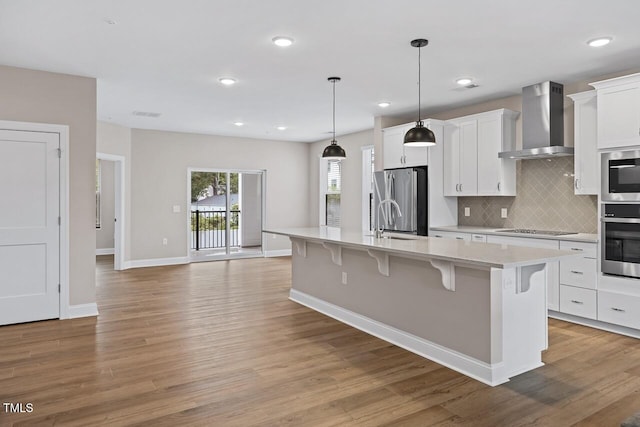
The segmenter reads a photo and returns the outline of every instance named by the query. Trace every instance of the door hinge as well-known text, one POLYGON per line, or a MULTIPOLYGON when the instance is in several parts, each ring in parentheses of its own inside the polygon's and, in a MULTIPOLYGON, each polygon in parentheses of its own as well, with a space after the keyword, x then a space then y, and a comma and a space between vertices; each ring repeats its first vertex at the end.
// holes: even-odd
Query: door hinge
POLYGON ((62 285, 58 284, 58 293, 61 293, 61 286, 62 285))
POLYGON ((62 151, 59 147, 57 150, 58 157, 61 158, 62 156, 62 151))
POLYGON ((58 220, 58 224, 60 227, 61 223, 61 218, 59 215, 58 220))

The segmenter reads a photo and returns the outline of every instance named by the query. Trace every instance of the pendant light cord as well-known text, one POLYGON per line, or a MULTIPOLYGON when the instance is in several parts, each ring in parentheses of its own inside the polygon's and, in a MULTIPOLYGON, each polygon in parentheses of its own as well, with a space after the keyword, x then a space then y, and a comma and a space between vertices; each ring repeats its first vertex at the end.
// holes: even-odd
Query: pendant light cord
POLYGON ((418 84, 419 88, 418 95, 418 124, 421 120, 421 47, 418 48, 419 53, 418 58, 418 79, 419 77, 418 84))
POLYGON ((334 80, 332 81, 333 85, 333 138, 331 143, 334 144, 336 143, 335 134, 335 88, 336 80, 334 80))

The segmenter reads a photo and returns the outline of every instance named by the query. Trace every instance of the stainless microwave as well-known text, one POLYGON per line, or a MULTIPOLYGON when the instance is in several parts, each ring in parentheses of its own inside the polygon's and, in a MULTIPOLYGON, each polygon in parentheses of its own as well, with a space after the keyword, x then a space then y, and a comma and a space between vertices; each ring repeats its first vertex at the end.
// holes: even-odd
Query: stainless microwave
POLYGON ((627 151, 618 151, 603 153, 601 159, 601 181, 602 185, 601 192, 601 197, 602 201, 616 202, 619 201, 640 201, 640 150, 629 150, 627 151))

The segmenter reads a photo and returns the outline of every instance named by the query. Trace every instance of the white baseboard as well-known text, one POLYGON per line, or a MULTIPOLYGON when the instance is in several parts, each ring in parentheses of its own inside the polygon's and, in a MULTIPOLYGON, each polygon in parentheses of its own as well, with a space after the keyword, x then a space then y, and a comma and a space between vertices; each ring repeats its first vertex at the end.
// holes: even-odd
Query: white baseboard
POLYGON ((502 368, 502 363, 491 365, 411 334, 382 323, 291 288, 289 299, 372 335, 454 370, 488 385, 494 386, 505 382, 509 380, 497 374, 502 368))
POLYGON ((96 303, 89 303, 87 304, 70 305, 68 309, 68 318, 78 318, 85 317, 98 316, 98 308, 96 303))
POLYGON ((606 331, 628 336, 639 339, 640 337, 640 330, 635 329, 613 324, 591 319, 581 317, 555 311, 549 310, 548 315, 549 317, 594 328, 606 331))
POLYGON ((284 249, 286 250, 281 250, 265 251, 264 253, 264 257, 276 257, 289 256, 293 255, 291 249, 284 249))
POLYGON ((190 262, 189 257, 175 257, 173 258, 157 258, 153 259, 133 260, 125 262, 124 269, 137 268, 148 267, 187 264, 190 262))
POLYGON ((115 253, 115 249, 113 248, 97 248, 96 251, 96 255, 111 255, 115 253))

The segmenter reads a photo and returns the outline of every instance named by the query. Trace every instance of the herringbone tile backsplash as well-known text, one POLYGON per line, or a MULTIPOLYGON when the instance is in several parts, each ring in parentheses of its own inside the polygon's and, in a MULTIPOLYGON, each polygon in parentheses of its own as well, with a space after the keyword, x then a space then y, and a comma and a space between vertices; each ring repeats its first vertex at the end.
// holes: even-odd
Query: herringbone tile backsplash
POLYGON ((523 228, 590 233, 597 233, 597 196, 574 196, 573 184, 574 157, 561 157, 553 159, 524 160, 517 162, 517 197, 459 197, 458 202, 458 224, 502 228, 523 228), (508 208, 508 219, 500 218, 501 208, 508 208), (464 207, 470 207, 470 217, 464 217, 464 207))

